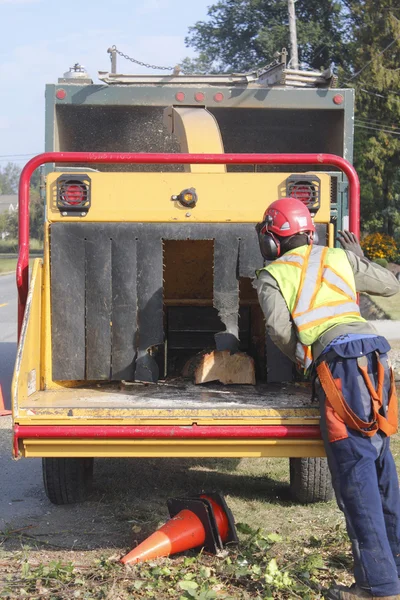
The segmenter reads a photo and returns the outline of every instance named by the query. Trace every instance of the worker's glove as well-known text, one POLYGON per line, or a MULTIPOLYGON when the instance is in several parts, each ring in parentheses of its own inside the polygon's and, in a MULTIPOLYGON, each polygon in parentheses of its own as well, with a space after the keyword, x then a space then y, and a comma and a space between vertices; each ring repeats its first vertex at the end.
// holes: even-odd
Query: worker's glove
POLYGON ((349 231, 338 231, 338 235, 337 239, 345 251, 346 250, 350 251, 360 258, 364 257, 363 251, 355 234, 349 231))

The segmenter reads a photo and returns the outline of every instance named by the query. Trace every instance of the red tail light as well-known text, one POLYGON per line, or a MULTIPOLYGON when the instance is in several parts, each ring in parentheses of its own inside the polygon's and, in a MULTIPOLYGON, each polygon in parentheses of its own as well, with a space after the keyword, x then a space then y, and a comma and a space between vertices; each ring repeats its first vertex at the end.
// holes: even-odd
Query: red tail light
POLYGON ((84 199, 87 194, 87 188, 81 184, 77 184, 66 184, 63 189, 61 193, 62 200, 68 205, 73 206, 81 205, 84 199))
POLYGON ((286 193, 287 197, 295 198, 303 202, 312 213, 315 213, 320 207, 320 187, 321 183, 319 178, 314 175, 293 174, 288 177, 286 181, 286 193))
POLYGON ((314 189, 311 185, 303 185, 305 184, 299 185, 297 184, 292 187, 290 195, 292 197, 302 201, 306 206, 312 201, 314 189))
POLYGON ((90 187, 91 182, 89 177, 86 175, 74 174, 72 175, 61 175, 57 180, 57 206, 61 212, 68 212, 78 211, 86 213, 90 207, 90 187))

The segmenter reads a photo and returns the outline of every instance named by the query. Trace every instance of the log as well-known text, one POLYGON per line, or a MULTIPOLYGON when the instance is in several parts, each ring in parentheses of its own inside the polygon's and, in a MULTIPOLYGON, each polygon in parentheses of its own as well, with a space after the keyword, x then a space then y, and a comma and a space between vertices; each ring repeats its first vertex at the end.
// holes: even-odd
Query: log
POLYGON ((194 378, 195 384, 200 384, 213 381, 219 381, 225 385, 234 384, 242 384, 256 385, 254 361, 250 356, 245 353, 239 352, 231 355, 229 351, 219 351, 215 350, 204 355, 201 359, 194 372, 194 378))

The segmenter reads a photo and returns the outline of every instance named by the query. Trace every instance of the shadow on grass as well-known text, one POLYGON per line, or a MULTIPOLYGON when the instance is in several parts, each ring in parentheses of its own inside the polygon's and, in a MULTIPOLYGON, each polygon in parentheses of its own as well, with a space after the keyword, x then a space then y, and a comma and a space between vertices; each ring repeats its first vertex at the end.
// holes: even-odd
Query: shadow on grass
MULTIPOLYGON (((32 482, 36 497, 42 505, 41 513, 30 516, 25 514, 8 525, 0 540, 5 550, 14 550, 26 545, 39 552, 43 549, 56 552, 61 549, 76 550, 110 550, 131 547, 145 538, 168 519, 167 499, 172 497, 197 495, 204 491, 221 491, 232 502, 262 501, 284 506, 291 506, 288 485, 270 478, 264 471, 266 462, 261 463, 259 472, 255 475, 235 470, 241 460, 236 459, 100 459, 95 461, 94 487, 90 498, 82 504, 62 506, 54 506, 48 501, 39 481, 32 482)), ((15 493, 18 493, 18 481, 15 480, 15 493)))
POLYGON ((95 495, 108 493, 119 497, 133 493, 134 498, 143 499, 150 497, 157 501, 165 502, 167 498, 177 495, 184 496, 195 495, 205 490, 217 490, 227 495, 235 496, 244 500, 262 500, 274 503, 285 502, 289 500, 288 491, 288 485, 272 478, 266 473, 262 472, 262 463, 260 463, 260 472, 255 475, 236 470, 242 459, 194 458, 192 459, 119 459, 99 460, 95 461, 95 495))

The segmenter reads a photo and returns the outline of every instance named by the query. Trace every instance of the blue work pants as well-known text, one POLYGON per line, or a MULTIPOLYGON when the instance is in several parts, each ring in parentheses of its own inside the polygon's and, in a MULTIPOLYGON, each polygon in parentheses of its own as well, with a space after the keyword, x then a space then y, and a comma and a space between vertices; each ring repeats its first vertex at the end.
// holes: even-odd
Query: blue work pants
MULTIPOLYGON (((332 435, 328 432, 331 425, 326 410, 325 394, 317 378, 316 387, 321 409, 321 429, 338 506, 344 513, 349 537, 351 541, 354 560, 354 574, 356 583, 376 596, 388 596, 400 594, 400 499, 399 486, 396 468, 390 449, 390 439, 379 431, 372 437, 367 437, 346 427, 347 436, 332 442, 332 435)), ((371 380, 376 384, 376 364, 378 354, 385 369, 385 385, 384 402, 387 402, 390 385, 389 370, 386 353, 381 354, 376 348, 370 353, 371 344, 359 342, 351 344, 345 344, 329 352, 327 362, 334 378, 341 381, 342 392, 348 405, 362 420, 369 421, 371 417, 371 403, 369 394, 357 366, 357 356, 364 354, 368 359, 368 370, 371 380)))

